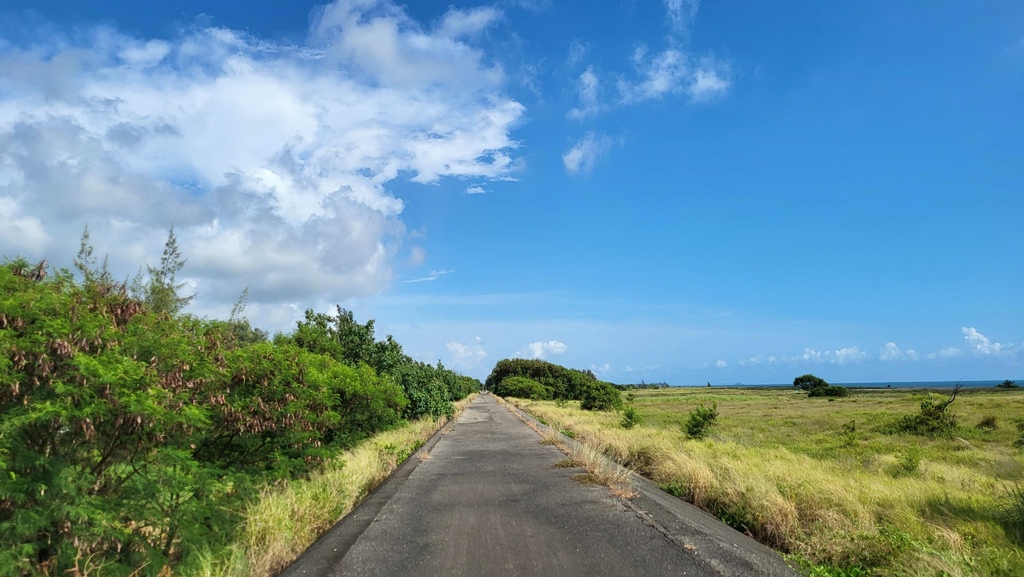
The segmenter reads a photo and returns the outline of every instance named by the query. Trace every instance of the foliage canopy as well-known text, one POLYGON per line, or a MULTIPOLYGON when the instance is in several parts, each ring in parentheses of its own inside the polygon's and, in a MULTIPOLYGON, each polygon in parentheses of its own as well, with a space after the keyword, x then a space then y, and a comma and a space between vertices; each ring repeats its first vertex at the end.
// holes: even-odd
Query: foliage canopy
POLYGON ((571 369, 539 359, 503 359, 497 363, 485 382, 485 387, 499 395, 515 396, 526 395, 522 398, 542 399, 579 400, 584 410, 616 410, 622 407, 621 393, 613 384, 601 381, 589 370, 571 369), (543 387, 544 391, 515 380, 510 384, 505 384, 506 380, 517 377, 524 378, 543 387), (509 387, 513 388, 518 394, 508 393, 509 387))

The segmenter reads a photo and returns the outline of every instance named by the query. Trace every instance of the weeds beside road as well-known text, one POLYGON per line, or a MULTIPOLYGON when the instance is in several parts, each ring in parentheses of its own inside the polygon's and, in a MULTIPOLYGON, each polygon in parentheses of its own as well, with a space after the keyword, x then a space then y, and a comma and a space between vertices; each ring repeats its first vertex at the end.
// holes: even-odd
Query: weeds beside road
POLYGON ((915 413, 934 393, 916 390, 857 391, 839 400, 816 399, 788 390, 726 389, 675 389, 636 392, 633 403, 644 423, 623 429, 621 414, 581 411, 576 403, 509 400, 516 405, 659 484, 666 490, 711 512, 734 527, 790 555, 816 575, 1024 575, 1018 528, 1022 508, 1020 484, 1024 478, 1024 459, 1014 440, 1019 439, 1018 421, 1024 414, 1024 394, 1014 391, 965 391, 953 406, 959 423, 950 436, 933 438, 895 431, 903 416, 915 413), (682 431, 688 413, 700 404, 718 403, 718 424, 704 441, 691 439, 682 431))
MULTIPOLYGON (((264 491, 260 498, 247 509, 241 537, 231 546, 216 553, 200 554, 192 565, 183 569, 181 574, 205 577, 239 577, 275 575, 296 558, 323 533, 350 511, 371 491, 391 474, 407 458, 448 421, 444 418, 437 420, 427 417, 410 422, 398 428, 376 435, 329 462, 322 471, 307 479, 283 483, 264 491)), ((455 403, 455 418, 475 398, 475 394, 455 403)))

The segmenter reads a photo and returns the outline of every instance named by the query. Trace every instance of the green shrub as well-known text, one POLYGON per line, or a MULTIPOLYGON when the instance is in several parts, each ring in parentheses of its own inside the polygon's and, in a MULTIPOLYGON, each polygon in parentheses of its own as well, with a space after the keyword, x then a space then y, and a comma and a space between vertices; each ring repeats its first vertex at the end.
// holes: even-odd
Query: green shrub
POLYGON ((600 381, 597 381, 584 388, 581 394, 580 403, 581 409, 586 410, 611 411, 621 409, 622 405, 621 393, 612 384, 600 381))
POLYGON ((825 380, 811 374, 805 374, 794 379, 794 386, 808 392, 808 397, 846 397, 849 393, 848 389, 844 387, 831 385, 825 380))
POLYGON ((949 406, 955 399, 959 386, 950 398, 943 402, 931 399, 926 400, 921 403, 919 413, 911 415, 905 415, 898 420, 894 427, 896 431, 931 437, 951 437, 957 425, 957 418, 954 412, 948 410, 949 406))
POLYGON ((406 419, 412 419, 427 415, 433 418, 448 417, 454 414, 454 409, 451 393, 435 368, 424 363, 411 362, 397 369, 397 378, 409 401, 403 415, 406 419))
POLYGON ((553 393, 551 389, 534 380, 524 377, 513 376, 509 377, 494 385, 493 390, 496 395, 535 400, 546 400, 551 399, 553 393))
POLYGON ((811 391, 812 389, 829 386, 829 383, 823 379, 811 374, 805 374, 794 379, 793 385, 798 388, 805 391, 811 391))
POLYGON ((996 388, 1007 389, 1019 388, 1019 386, 1015 384, 1015 382, 1007 379, 1001 383, 996 385, 996 388))
POLYGON ((849 391, 846 387, 831 385, 826 385, 826 386, 814 388, 809 391, 808 397, 848 397, 849 391))
POLYGON ((85 281, 79 285, 67 270, 46 277, 44 265, 33 267, 21 259, 0 265, 0 407, 0 575, 56 574, 167 575, 194 551, 216 551, 233 540, 246 506, 268 485, 307 474, 327 458, 367 436, 395 425, 403 416, 451 414, 451 401, 479 388, 479 381, 406 359, 393 341, 373 342, 371 322, 360 326, 359 346, 368 345, 368 357, 354 359, 340 335, 353 328, 348 316, 307 318, 298 339, 282 336, 269 343, 246 323, 201 320, 157 306, 155 312, 101 270, 93 271, 86 251, 80 262, 85 281))
POLYGON ((709 408, 701 404, 689 413, 686 421, 683 426, 684 430, 689 437, 696 439, 705 438, 709 433, 711 428, 717 424, 717 419, 719 414, 717 410, 717 403, 713 403, 709 408))
POLYGON ((643 417, 639 410, 637 410, 634 406, 630 405, 623 410, 623 415, 619 425, 626 429, 630 429, 637 425, 641 425, 643 421, 643 417))
POLYGON ((503 359, 497 363, 485 382, 485 386, 490 390, 494 390, 494 386, 509 377, 525 377, 540 383, 552 391, 551 397, 558 399, 580 400, 584 390, 597 380, 593 372, 567 368, 550 362, 537 359, 503 359))

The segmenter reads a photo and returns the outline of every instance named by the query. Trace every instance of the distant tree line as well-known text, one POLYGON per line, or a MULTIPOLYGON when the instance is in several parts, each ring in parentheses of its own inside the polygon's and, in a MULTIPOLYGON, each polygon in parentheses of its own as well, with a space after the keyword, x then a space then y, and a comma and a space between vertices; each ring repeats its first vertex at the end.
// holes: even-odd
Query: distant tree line
POLYGON ((308 311, 291 334, 278 334, 271 340, 243 317, 244 293, 228 321, 202 319, 180 312, 190 297, 181 295, 175 276, 184 264, 171 231, 159 268, 149 268, 147 277, 118 283, 95 257, 86 232, 75 265, 79 275, 16 259, 0 264, 0 482, 0 575, 102 574, 115 576, 168 574, 199 546, 215 548, 231 541, 245 507, 267 485, 311 473, 323 461, 360 440, 412 418, 452 415, 452 402, 480 389, 481 383, 445 368, 413 361, 391 337, 376 341, 372 319, 362 325, 340 306, 333 315, 308 311))
POLYGON ((665 382, 651 383, 642 382, 638 384, 616 384, 614 385, 617 389, 622 390, 647 389, 655 389, 668 388, 672 386, 665 382))
POLYGON ((485 382, 486 389, 498 395, 539 400, 559 399, 580 401, 581 407, 586 410, 617 410, 622 408, 621 392, 611 383, 598 380, 592 371, 567 368, 547 361, 532 359, 503 359, 497 363, 485 382))

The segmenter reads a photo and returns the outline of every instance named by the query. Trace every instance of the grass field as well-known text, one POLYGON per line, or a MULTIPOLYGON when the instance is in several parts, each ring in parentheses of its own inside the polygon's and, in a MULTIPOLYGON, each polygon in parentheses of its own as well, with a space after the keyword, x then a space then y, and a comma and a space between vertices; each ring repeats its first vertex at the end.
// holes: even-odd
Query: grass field
POLYGON ((642 424, 625 430, 621 414, 580 411, 578 404, 512 400, 515 404, 658 483, 666 490, 709 511, 736 528, 785 553, 812 575, 1024 575, 1021 530, 1024 506, 1024 450, 1014 445, 1024 434, 1024 390, 963 390, 948 409, 957 415, 957 425, 950 436, 935 438, 897 432, 894 426, 902 416, 919 413, 922 401, 948 399, 949 391, 855 389, 849 397, 830 400, 787 389, 674 389, 628 391, 625 398, 642 414, 642 424), (709 437, 700 441, 686 437, 681 426, 694 407, 716 403, 719 415, 709 437))

